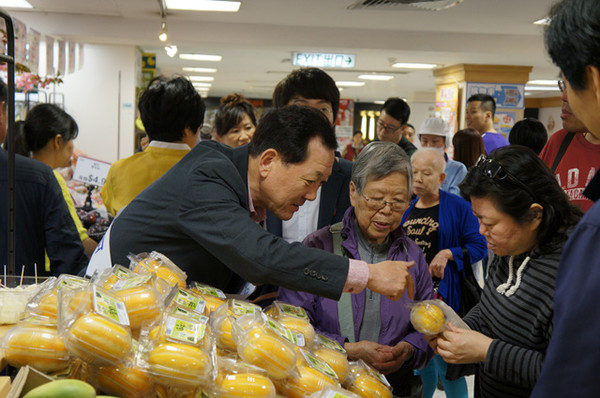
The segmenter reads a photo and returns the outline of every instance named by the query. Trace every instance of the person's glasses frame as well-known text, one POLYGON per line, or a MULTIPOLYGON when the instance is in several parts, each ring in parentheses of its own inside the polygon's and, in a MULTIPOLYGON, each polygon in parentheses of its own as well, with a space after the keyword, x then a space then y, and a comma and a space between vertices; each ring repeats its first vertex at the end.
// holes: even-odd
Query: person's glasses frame
POLYGON ((408 202, 404 201, 386 201, 382 199, 376 199, 368 197, 361 193, 361 195, 365 200, 368 208, 374 211, 379 211, 385 207, 385 206, 389 205, 392 210, 396 212, 401 212, 405 210, 408 206, 408 202))
POLYGON ((403 127, 401 126, 396 126, 388 125, 384 123, 380 120, 377 121, 377 126, 382 129, 389 132, 389 133, 393 133, 397 131, 403 127))
POLYGON ((493 159, 487 157, 486 155, 482 154, 478 159, 475 165, 475 168, 479 169, 482 174, 487 177, 492 179, 503 180, 507 178, 515 184, 525 190, 528 194, 535 202, 536 198, 535 194, 531 190, 531 189, 515 176, 503 167, 500 163, 493 159))
POLYGON ((558 78, 557 83, 558 87, 561 93, 564 93, 566 89, 566 85, 564 81, 565 80, 559 79, 558 78))

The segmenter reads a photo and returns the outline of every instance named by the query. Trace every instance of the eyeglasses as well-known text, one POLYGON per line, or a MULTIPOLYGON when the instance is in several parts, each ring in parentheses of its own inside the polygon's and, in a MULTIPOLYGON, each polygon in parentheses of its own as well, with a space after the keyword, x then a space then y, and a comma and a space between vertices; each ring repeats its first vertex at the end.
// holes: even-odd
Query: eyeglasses
POLYGON ((566 87, 565 83, 562 79, 558 79, 557 83, 560 91, 562 94, 566 89, 566 87))
POLYGON ((402 127, 400 126, 396 126, 388 125, 384 123, 379 120, 377 123, 377 127, 390 133, 394 133, 395 132, 402 127))
POLYGON ((400 212, 405 210, 409 202, 403 201, 393 201, 389 202, 382 199, 369 198, 363 194, 360 195, 366 200, 368 208, 374 211, 378 211, 382 209, 388 204, 393 211, 400 212))
POLYGON ((492 179, 503 180, 507 178, 527 192, 535 202, 536 197, 532 191, 521 181, 502 166, 500 163, 493 159, 488 158, 484 155, 481 155, 478 160, 475 166, 476 168, 480 169, 481 173, 485 176, 492 179))

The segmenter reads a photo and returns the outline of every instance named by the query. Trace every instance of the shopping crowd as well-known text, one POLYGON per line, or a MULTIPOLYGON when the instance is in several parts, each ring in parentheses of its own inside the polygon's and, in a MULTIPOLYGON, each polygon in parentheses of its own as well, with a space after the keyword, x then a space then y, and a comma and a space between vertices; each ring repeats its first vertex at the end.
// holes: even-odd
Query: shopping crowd
MULTIPOLYGON (((63 178, 52 170, 69 164, 78 130, 76 121, 57 105, 35 105, 16 130, 16 262, 27 275, 88 274, 128 262, 128 253, 161 252, 182 268, 190 278, 265 306, 275 299, 303 307, 317 331, 341 343, 352 360, 361 359, 388 377, 395 397, 432 397, 439 382, 448 398, 468 397, 465 375, 475 375, 475 397, 600 397, 600 356, 594 351, 600 320, 594 316, 600 282, 600 205, 593 203, 600 195, 600 55, 600 5, 594 0, 561 0, 550 11, 550 23, 544 32, 547 52, 560 71, 563 128, 550 136, 541 122, 528 118, 517 122, 507 137, 494 129, 496 99, 484 93, 466 99, 464 129, 456 132, 441 118, 428 118, 416 127, 410 124, 410 106, 402 98, 389 98, 380 108, 375 141, 367 143, 359 130, 339 152, 335 129, 341 95, 332 77, 319 68, 296 69, 278 83, 273 93, 273 107, 257 118, 250 102, 237 92, 221 98, 209 140, 199 137, 207 106, 186 77, 156 77, 141 94, 137 107, 149 143, 142 151, 113 163, 102 191, 103 204, 115 218, 102 240, 94 243, 82 226, 63 178), (439 299, 461 316, 469 329, 450 324, 438 335, 422 335, 410 323, 410 302, 439 299)), ((7 86, 0 83, 0 141, 4 143, 7 132, 7 86)), ((0 225, 8 231, 8 196, 1 196, 0 225)), ((8 153, 0 149, 0 170, 7 170, 8 153)), ((7 192, 7 172, 0 174, 1 191, 7 192)), ((2 244, 0 256, 7 258, 7 247, 2 244)))

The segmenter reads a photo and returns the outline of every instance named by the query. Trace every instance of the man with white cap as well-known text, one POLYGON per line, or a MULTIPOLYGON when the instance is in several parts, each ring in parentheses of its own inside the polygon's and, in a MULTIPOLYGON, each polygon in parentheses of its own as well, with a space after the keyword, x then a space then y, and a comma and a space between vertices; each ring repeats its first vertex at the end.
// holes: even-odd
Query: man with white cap
POLYGON ((459 195, 460 193, 458 186, 467 174, 467 170, 464 164, 450 159, 444 151, 450 141, 450 137, 451 129, 449 124, 444 120, 440 118, 427 118, 421 125, 419 129, 419 140, 423 148, 433 148, 443 154, 446 164, 444 171, 446 176, 440 187, 444 191, 459 195))

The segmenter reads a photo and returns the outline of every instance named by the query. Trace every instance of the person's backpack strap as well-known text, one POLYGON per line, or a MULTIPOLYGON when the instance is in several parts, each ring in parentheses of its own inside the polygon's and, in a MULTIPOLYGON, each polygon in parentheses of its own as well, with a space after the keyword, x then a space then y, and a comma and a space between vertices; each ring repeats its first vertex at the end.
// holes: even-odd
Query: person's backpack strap
POLYGON ((342 249, 342 239, 341 232, 343 228, 343 222, 338 222, 338 223, 330 225, 329 229, 332 235, 333 243, 333 253, 340 256, 344 256, 342 249))
POLYGON ((564 155, 569 145, 574 137, 575 133, 569 132, 565 135, 565 136, 558 151, 551 168, 552 173, 554 173, 560 161, 564 155))
MULTIPOLYGON (((341 335, 346 337, 351 343, 356 341, 355 337, 354 324, 351 293, 342 293, 337 305, 338 309, 338 316, 340 327, 340 331, 341 335)), ((342 248, 342 240, 341 232, 343 228, 343 222, 339 222, 332 225, 329 228, 332 235, 333 243, 333 253, 340 256, 344 256, 342 248)))

